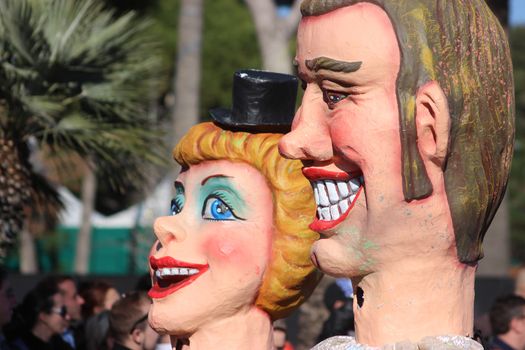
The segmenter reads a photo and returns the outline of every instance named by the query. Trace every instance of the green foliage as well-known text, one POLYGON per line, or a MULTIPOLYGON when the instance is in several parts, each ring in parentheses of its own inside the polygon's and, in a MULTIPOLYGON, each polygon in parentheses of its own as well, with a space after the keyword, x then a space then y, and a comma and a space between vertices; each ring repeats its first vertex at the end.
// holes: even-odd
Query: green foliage
POLYGON ((0 0, 0 99, 6 102, 6 112, 0 115, 0 136, 25 142, 31 137, 55 150, 69 151, 94 160, 98 169, 108 175, 115 185, 122 181, 137 180, 143 176, 142 163, 159 161, 159 134, 153 127, 147 109, 150 100, 156 98, 157 88, 163 73, 158 46, 147 31, 151 24, 144 20, 138 20, 132 11, 118 18, 113 11, 107 10, 101 2, 93 0, 78 1, 62 0, 0 0))
POLYGON ((525 155, 525 26, 511 29, 510 36, 514 73, 516 97, 516 136, 515 149, 508 190, 511 220, 511 228, 512 248, 513 258, 521 262, 525 262, 525 155))

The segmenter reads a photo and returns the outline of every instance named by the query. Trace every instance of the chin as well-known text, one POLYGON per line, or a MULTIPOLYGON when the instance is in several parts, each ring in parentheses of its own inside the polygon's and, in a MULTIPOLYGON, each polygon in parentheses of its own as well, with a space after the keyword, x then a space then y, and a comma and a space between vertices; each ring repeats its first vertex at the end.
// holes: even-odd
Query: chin
POLYGON ((151 327, 158 333, 179 336, 188 336, 196 331, 199 325, 196 319, 198 316, 194 315, 190 318, 183 314, 174 310, 174 308, 168 305, 163 305, 155 301, 154 301, 150 308, 148 320, 151 327))
POLYGON ((315 266, 323 272, 333 277, 339 278, 342 277, 356 277, 364 275, 370 272, 364 269, 365 265, 365 261, 363 261, 363 253, 349 246, 343 246, 340 242, 336 242, 333 237, 326 239, 322 239, 314 243, 312 250, 312 260, 315 266))

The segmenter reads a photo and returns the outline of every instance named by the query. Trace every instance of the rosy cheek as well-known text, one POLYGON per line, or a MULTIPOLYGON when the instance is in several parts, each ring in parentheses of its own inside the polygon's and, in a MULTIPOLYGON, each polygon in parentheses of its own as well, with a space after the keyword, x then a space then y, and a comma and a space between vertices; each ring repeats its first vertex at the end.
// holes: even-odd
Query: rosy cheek
POLYGON ((205 253, 208 257, 210 265, 213 269, 213 264, 221 265, 222 268, 233 268, 247 271, 251 270, 257 275, 259 275, 261 271, 261 267, 259 265, 257 256, 255 256, 249 241, 241 241, 226 237, 211 237, 204 244, 205 253))

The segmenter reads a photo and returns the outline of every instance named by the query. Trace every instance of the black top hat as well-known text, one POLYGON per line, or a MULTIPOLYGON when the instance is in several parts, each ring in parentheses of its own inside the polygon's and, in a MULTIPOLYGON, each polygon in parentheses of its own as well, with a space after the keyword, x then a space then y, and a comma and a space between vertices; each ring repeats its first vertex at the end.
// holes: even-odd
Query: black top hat
POLYGON ((218 108, 210 110, 210 115, 215 122, 225 129, 255 132, 289 132, 294 115, 298 82, 297 78, 291 75, 257 70, 240 70, 234 73, 232 99, 233 97, 232 109, 218 108))

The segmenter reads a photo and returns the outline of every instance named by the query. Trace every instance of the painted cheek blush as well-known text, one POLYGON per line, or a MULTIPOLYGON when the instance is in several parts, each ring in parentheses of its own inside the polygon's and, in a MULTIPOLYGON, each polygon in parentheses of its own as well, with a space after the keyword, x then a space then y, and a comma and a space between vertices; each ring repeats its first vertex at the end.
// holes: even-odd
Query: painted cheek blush
POLYGON ((241 266, 249 264, 253 264, 252 262, 255 257, 250 252, 250 242, 237 239, 234 237, 219 237, 215 236, 209 238, 203 245, 204 250, 210 262, 214 261, 220 264, 226 264, 234 266, 241 266))

